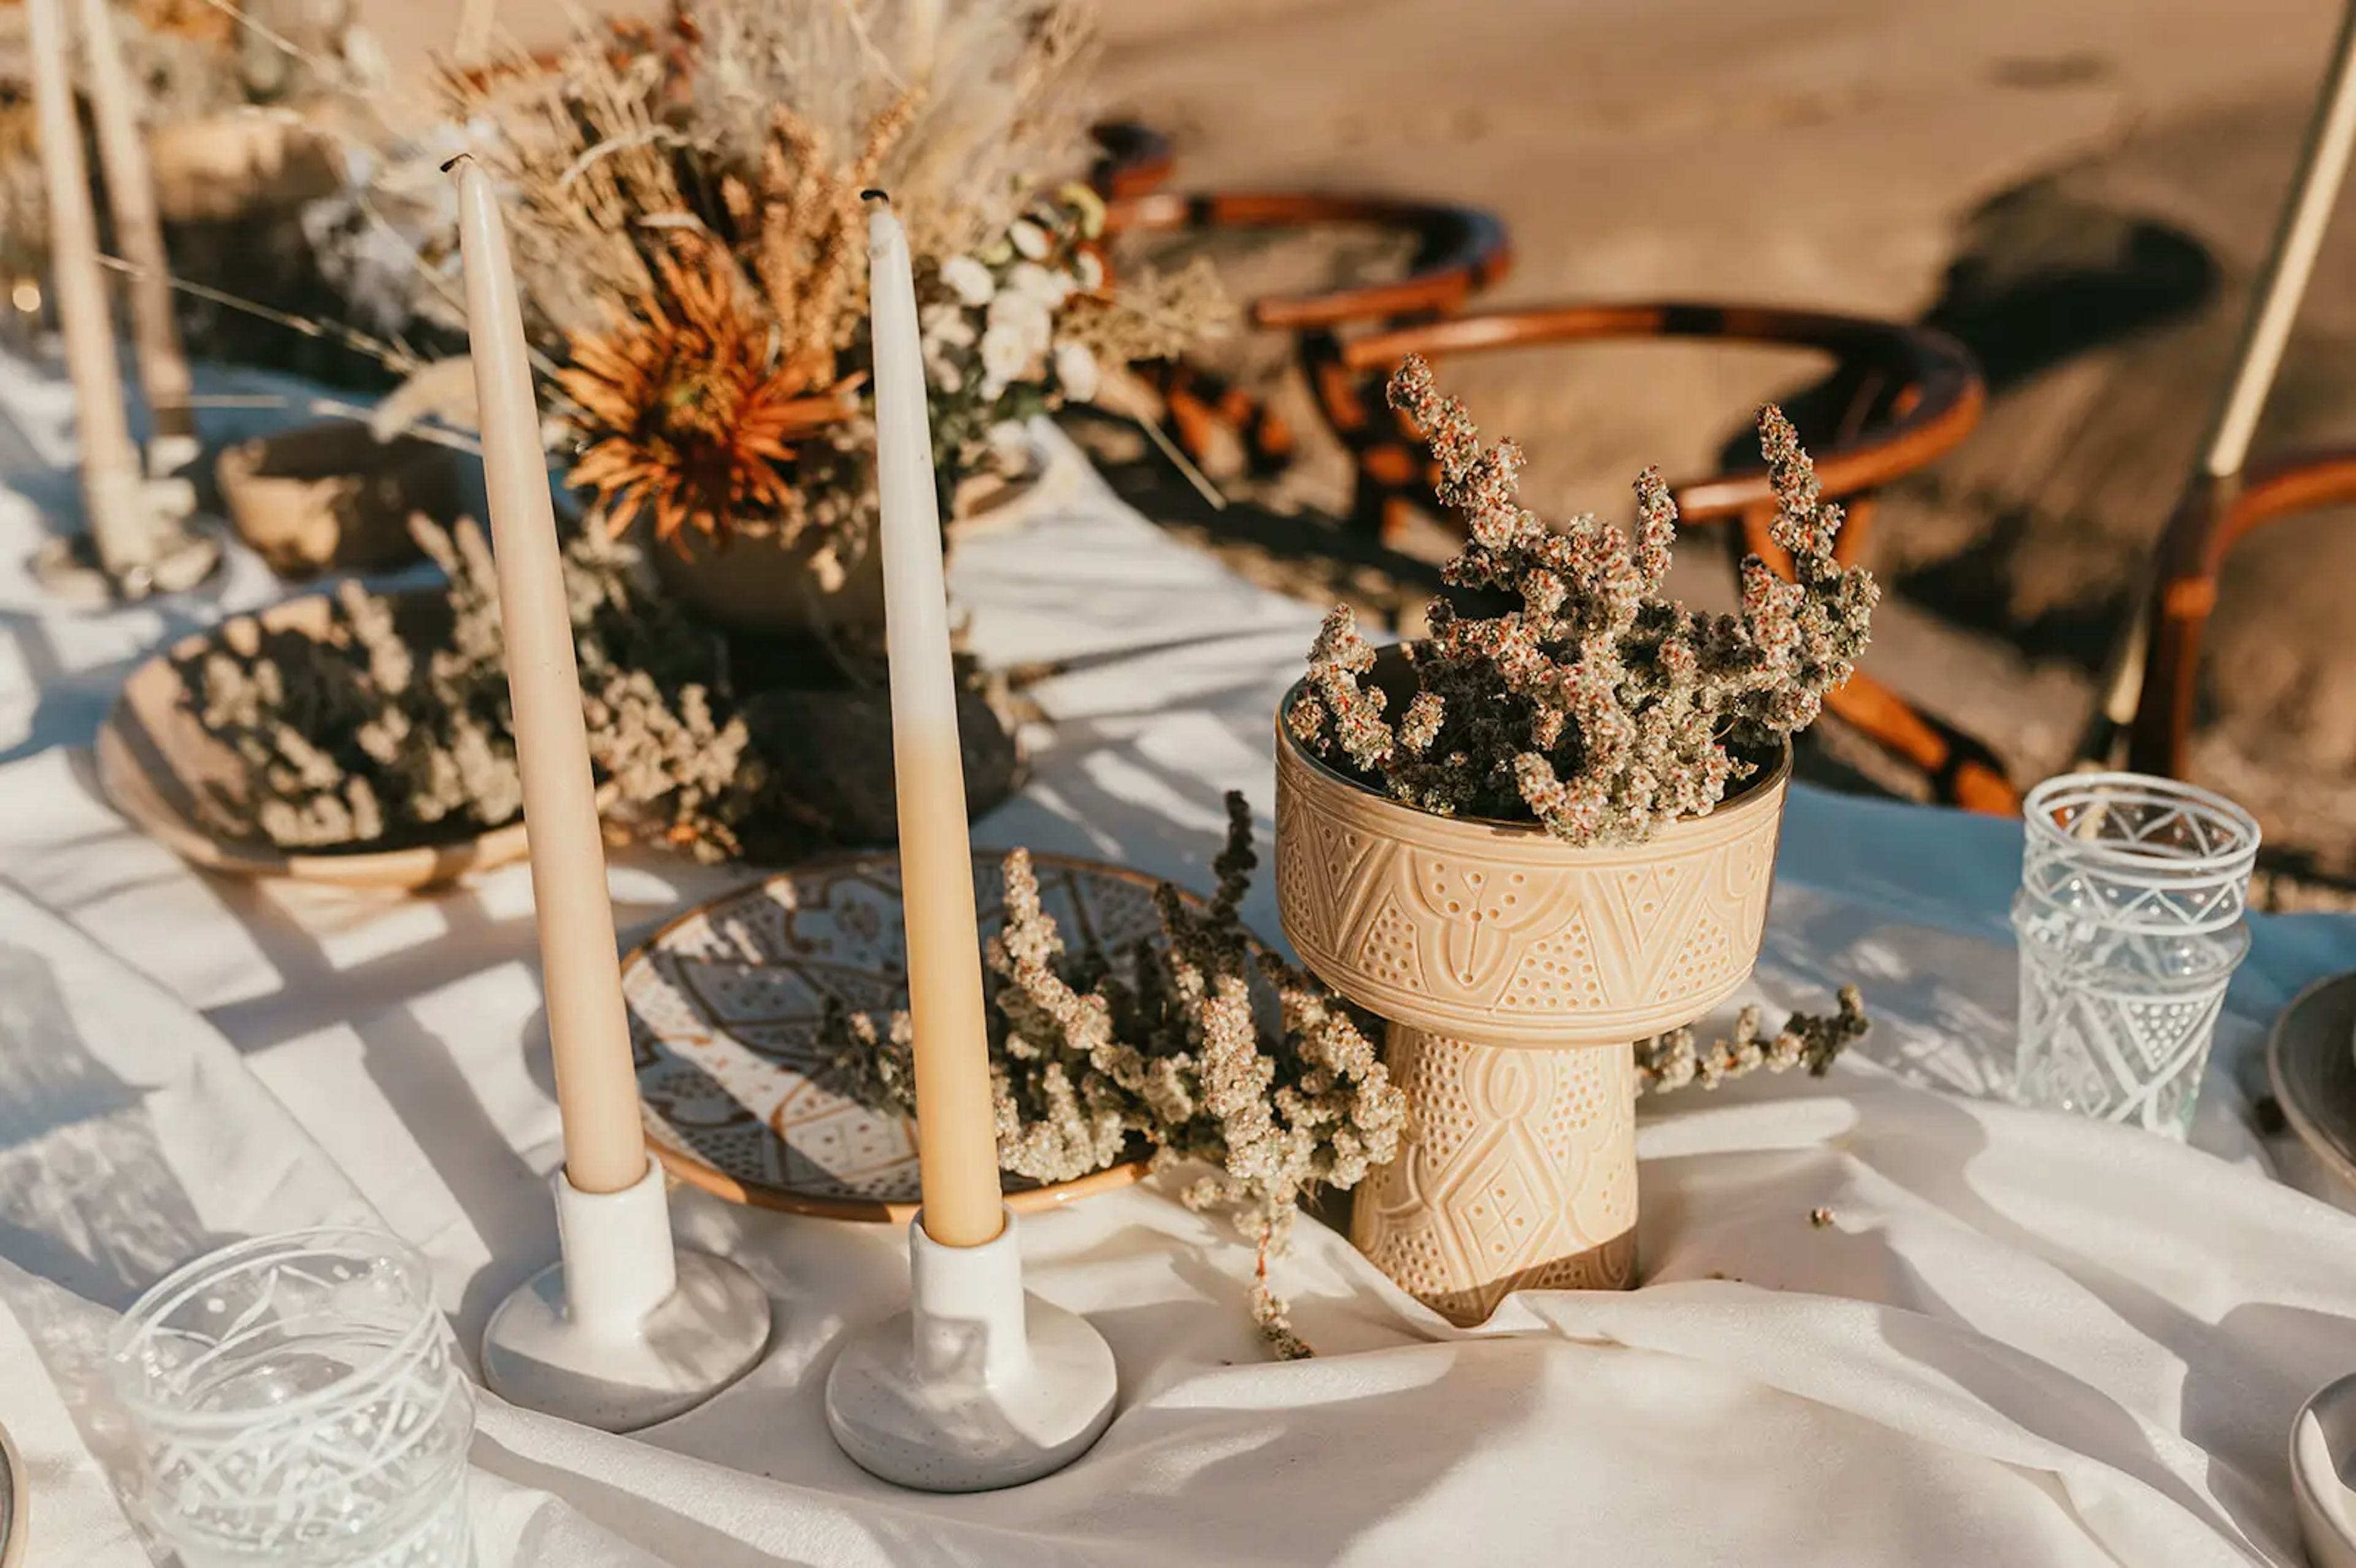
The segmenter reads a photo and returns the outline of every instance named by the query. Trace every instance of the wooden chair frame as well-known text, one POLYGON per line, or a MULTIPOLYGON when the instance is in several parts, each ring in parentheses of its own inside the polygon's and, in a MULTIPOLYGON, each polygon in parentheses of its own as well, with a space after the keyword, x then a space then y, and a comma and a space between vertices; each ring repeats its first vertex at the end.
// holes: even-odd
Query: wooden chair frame
POLYGON ((1133 201, 1166 185, 1174 166, 1174 154, 1166 136, 1141 123, 1127 121, 1100 123, 1090 128, 1099 154, 1089 173, 1089 186, 1109 203, 1133 201))
POLYGON ((1420 253, 1408 275, 1398 280, 1305 294, 1271 296, 1251 302, 1246 311, 1250 325, 1260 329, 1302 331, 1448 313, 1502 277, 1512 262, 1509 240, 1503 221, 1484 208, 1383 197, 1304 191, 1185 193, 1153 191, 1113 202, 1107 226, 1117 232, 1168 232, 1235 228, 1270 229, 1327 224, 1362 224, 1404 231, 1418 237, 1420 253))
POLYGON ((2172 516, 2159 544, 2141 691, 2129 733, 2129 767, 2180 779, 2188 777, 2190 734, 2196 710, 2200 656, 2205 631, 2217 602, 2221 571, 2233 549, 2259 528, 2283 518, 2356 501, 2356 451, 2340 451, 2286 460, 2258 468, 2239 481, 2197 488, 2172 516))
MULTIPOLYGON (((1299 356, 1329 424, 1345 417, 1349 389, 1320 370, 1332 365, 1344 332, 1448 315, 1505 274, 1513 261, 1506 228, 1495 215, 1477 208, 1385 197, 1311 191, 1179 192, 1157 190, 1135 175, 1116 187, 1099 174, 1098 187, 1130 190, 1111 199, 1106 225, 1109 233, 1186 232, 1217 229, 1283 229, 1322 224, 1368 224, 1407 233, 1418 240, 1418 255, 1407 276, 1390 282, 1252 300, 1244 310, 1255 328, 1294 334, 1299 356)), ((1206 454, 1219 427, 1242 435, 1255 472, 1272 472, 1290 461, 1295 449, 1293 434, 1273 411, 1244 390, 1199 368, 1181 362, 1167 366, 1159 382, 1179 443, 1198 460, 1206 454)), ((1118 139, 1100 127, 1098 138, 1109 152, 1123 147, 1118 139)), ((1134 165, 1150 168, 1150 161, 1130 151, 1134 165)))

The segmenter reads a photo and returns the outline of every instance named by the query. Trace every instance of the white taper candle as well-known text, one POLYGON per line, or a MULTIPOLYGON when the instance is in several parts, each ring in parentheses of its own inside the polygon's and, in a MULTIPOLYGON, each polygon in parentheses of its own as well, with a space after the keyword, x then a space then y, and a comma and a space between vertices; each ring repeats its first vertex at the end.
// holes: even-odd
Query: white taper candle
POLYGON ((512 707, 567 1179, 585 1194, 616 1193, 641 1181, 648 1168, 568 603, 520 310, 503 225, 489 176, 469 157, 455 163, 468 324, 512 707))
POLYGON ((151 424, 151 471, 160 475, 177 472, 195 460, 199 450, 192 407, 192 378, 175 317, 170 272, 135 87, 124 62, 111 8, 113 0, 80 0, 80 13, 90 69, 90 101, 117 244, 134 271, 130 280, 134 352, 151 424))
POLYGON ((68 59, 70 35, 61 0, 27 0, 29 43, 41 161, 48 203, 51 279, 76 407, 76 432, 87 525, 101 567, 119 582, 149 567, 153 551, 139 457, 131 438, 100 254, 68 59))
POLYGON ((879 193, 870 193, 869 259, 878 481, 901 865, 914 1049, 924 1229, 933 1240, 948 1246, 974 1246, 996 1238, 1002 1218, 979 938, 937 502, 912 263, 905 229, 879 193))

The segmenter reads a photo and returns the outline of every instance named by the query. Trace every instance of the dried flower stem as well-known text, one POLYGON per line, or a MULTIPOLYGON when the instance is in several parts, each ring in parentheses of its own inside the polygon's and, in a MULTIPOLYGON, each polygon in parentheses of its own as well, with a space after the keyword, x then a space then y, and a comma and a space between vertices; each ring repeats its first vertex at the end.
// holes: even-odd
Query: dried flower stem
POLYGON ((1822 1077, 1847 1047, 1864 1037, 1871 1028, 1858 989, 1851 984, 1837 991, 1837 1011, 1828 1017, 1795 1011, 1772 1039, 1761 1040, 1762 1016, 1756 1006, 1740 1009, 1732 1035, 1698 1050, 1690 1026, 1634 1044, 1639 1093, 1664 1093, 1697 1083, 1705 1089, 1762 1069, 1777 1074, 1802 1066, 1810 1076, 1822 1077))
MULTIPOLYGON (((1005 1170, 1043 1182, 1065 1181, 1110 1165, 1141 1140, 1159 1163, 1198 1159, 1217 1168, 1183 1192, 1190 1208, 1230 1210, 1257 1251, 1251 1312, 1280 1356, 1309 1353, 1267 1280, 1269 1260, 1285 1253, 1300 1198, 1319 1188, 1349 1189, 1397 1155, 1405 1104, 1345 1004, 1298 969, 1254 947, 1236 914, 1255 864, 1248 806, 1230 794, 1228 841, 1214 865, 1219 887, 1208 905, 1192 903, 1166 883, 1156 891, 1162 936, 1123 954, 1070 950, 1043 904, 1028 854, 1017 849, 1005 861, 1005 918, 986 955, 991 985, 993 1077, 1001 1160, 1005 1170), (1272 998, 1277 1028, 1260 1027, 1258 1006, 1272 998)), ((874 1109, 914 1111, 907 1016, 863 1017, 830 1004, 820 1035, 833 1054, 832 1083, 874 1109)))
POLYGON ((1590 514, 1551 528, 1517 502, 1522 452, 1509 441, 1485 448, 1462 404, 1437 392, 1428 365, 1410 357, 1390 381, 1390 401, 1419 424, 1440 468, 1439 500, 1463 519, 1468 540, 1445 572, 1451 586, 1512 593, 1521 607, 1486 618, 1463 615, 1445 598, 1432 603, 1430 641, 1410 651, 1416 692, 1396 723, 1387 716, 1387 698, 1369 678, 1376 660, 1345 605, 1331 613, 1310 652, 1308 688, 1285 715, 1290 732, 1306 747, 1341 760, 1395 797, 1436 814, 1530 818, 1574 845, 1640 842, 1664 823, 1707 814, 1782 738, 1815 719, 1824 692, 1845 679, 1862 647, 1878 592, 1869 575, 1832 557, 1840 508, 1826 502, 1791 425, 1772 405, 1760 412, 1761 440, 1779 503, 1772 538, 1794 557, 1795 581, 1779 580, 1755 555, 1743 562, 1740 613, 1712 618, 1661 596, 1677 512, 1657 470, 1637 476, 1634 539, 1590 514))

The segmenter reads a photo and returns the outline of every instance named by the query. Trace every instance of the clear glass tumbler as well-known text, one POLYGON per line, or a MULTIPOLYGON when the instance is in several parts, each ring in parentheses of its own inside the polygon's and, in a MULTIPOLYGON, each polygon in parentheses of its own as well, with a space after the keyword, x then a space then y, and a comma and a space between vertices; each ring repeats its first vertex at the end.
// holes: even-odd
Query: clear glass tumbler
POLYGON ((2022 885, 2011 911, 2020 955, 2020 1001, 2015 1094, 2020 1102, 2128 1124, 2181 1139, 2189 1131, 2213 1032, 2230 978, 2250 945, 2244 913, 2260 830, 2249 814, 2222 796, 2174 781, 2130 773, 2068 774, 2039 784, 2027 797, 2022 885))
POLYGON ((434 1296, 425 1261, 396 1237, 361 1229, 320 1229, 244 1241, 187 1264, 147 1292, 116 1328, 110 1347, 110 1381, 135 1431, 141 1465, 133 1500, 187 1568, 466 1568, 470 1560, 465 1461, 474 1423, 474 1396, 434 1296))

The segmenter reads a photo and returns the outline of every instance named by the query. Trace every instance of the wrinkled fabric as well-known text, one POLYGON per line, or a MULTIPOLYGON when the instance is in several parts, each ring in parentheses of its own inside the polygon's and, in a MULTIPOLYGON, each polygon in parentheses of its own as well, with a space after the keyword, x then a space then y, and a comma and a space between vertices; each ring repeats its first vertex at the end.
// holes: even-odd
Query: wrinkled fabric
MULTIPOLYGON (((614 1438, 484 1399, 470 1494, 484 1568, 734 1568, 759 1563, 1180 1564, 1495 1561, 1764 1564, 2297 1563, 2284 1447, 2299 1401, 2356 1363, 2356 1221, 2277 1177, 2340 1197, 2249 1129, 2247 1104, 2265 1024, 2307 980, 2356 965, 2356 924, 2320 917, 2265 922, 2232 998, 2192 1147, 1997 1104, 2010 1045, 2015 971, 2003 911, 2019 869, 2015 826, 1800 789, 1794 791, 1755 1000, 1821 1007, 1844 979, 1864 987, 1877 1031, 1829 1080, 1763 1079, 1647 1101, 1640 1125, 1644 1288, 1629 1293, 1525 1293, 1477 1330, 1458 1330, 1401 1295, 1324 1224, 1307 1222, 1274 1275, 1317 1360, 1275 1363, 1247 1317, 1254 1253, 1227 1225, 1173 1201, 1180 1172, 1023 1222, 1030 1287, 1093 1320, 1116 1351, 1120 1410, 1098 1447, 1067 1471, 1010 1493, 948 1499, 894 1491, 856 1471, 826 1435, 819 1394, 840 1338, 904 1303, 905 1241, 893 1231, 740 1211, 682 1189, 673 1202, 680 1236, 741 1259, 772 1292, 778 1328, 764 1363, 709 1405, 645 1435, 614 1438)), ((0 360, 0 1412, 34 1474, 34 1568, 113 1568, 147 1560, 107 1480, 122 1435, 90 1392, 107 1324, 145 1284, 201 1250, 252 1232, 370 1215, 426 1250, 461 1343, 556 1249, 545 1178, 559 1157, 523 868, 422 899, 232 881, 195 874, 105 807, 80 750, 139 651, 275 590, 242 556, 218 585, 163 605, 80 616, 48 607, 18 571, 71 450, 55 386, 0 360)), ((955 581, 985 657, 1051 666, 1030 784, 977 830, 978 842, 1093 855, 1205 885, 1229 786, 1247 790, 1269 831, 1270 717, 1317 618, 1177 547, 1090 482, 1019 524, 959 543, 955 581)), ((637 932, 745 874, 624 856, 610 877, 621 922, 637 932)), ((1274 933, 1265 875, 1246 914, 1274 933)))

